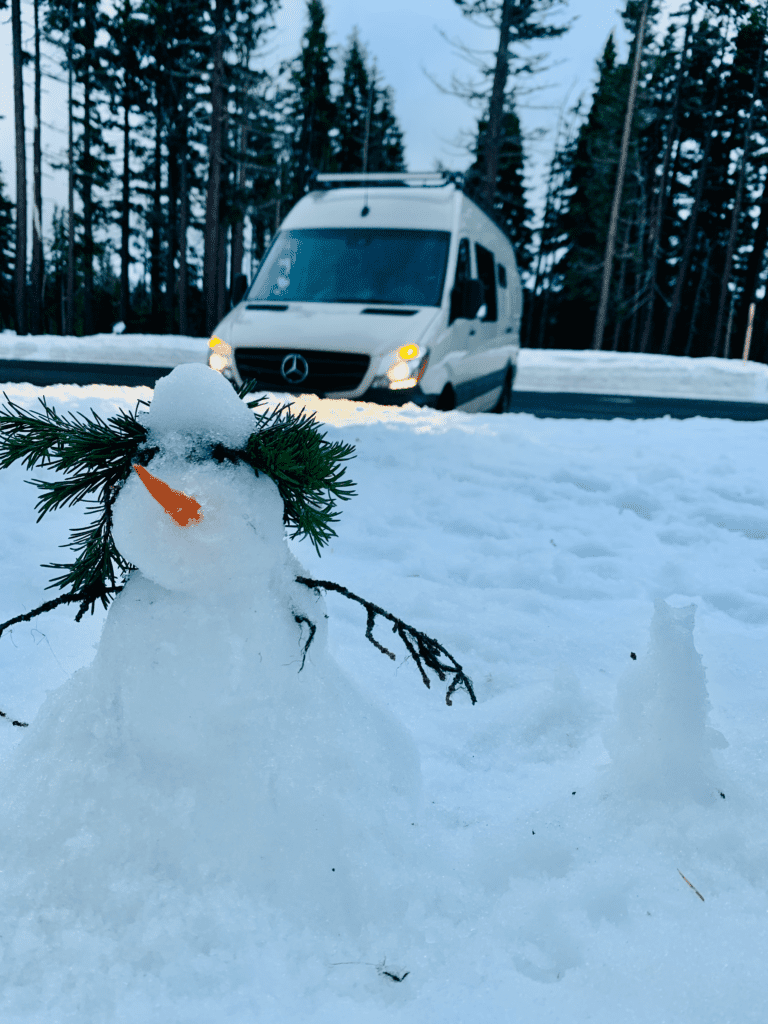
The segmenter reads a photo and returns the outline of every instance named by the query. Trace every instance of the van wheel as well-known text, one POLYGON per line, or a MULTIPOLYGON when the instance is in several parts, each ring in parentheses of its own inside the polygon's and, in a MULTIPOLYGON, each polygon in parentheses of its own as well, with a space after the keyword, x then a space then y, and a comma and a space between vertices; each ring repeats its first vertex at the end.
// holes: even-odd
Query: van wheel
POLYGON ((515 373, 515 367, 508 365, 505 375, 500 396, 496 404, 491 411, 496 414, 508 413, 511 409, 513 384, 515 373))
POLYGON ((435 405, 435 409, 439 411, 452 411, 455 407, 455 394, 451 385, 447 384, 439 396, 435 405))

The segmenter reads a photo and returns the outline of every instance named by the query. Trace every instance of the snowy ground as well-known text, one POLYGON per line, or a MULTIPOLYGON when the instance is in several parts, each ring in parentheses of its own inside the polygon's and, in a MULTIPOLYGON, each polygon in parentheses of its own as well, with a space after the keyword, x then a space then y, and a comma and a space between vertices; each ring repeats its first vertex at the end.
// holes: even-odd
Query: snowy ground
MULTIPOLYGON (((766 633, 768 620, 768 423, 714 420, 582 421, 458 414, 314 400, 330 434, 358 446, 350 471, 360 492, 344 509, 338 536, 319 560, 308 544, 291 544, 310 575, 342 583, 440 640, 467 669, 479 696, 474 708, 461 694, 446 708, 440 688, 427 691, 405 656, 392 664, 365 641, 363 610, 340 597, 328 596, 330 647, 337 661, 408 726, 423 758, 424 806, 415 828, 434 870, 413 887, 401 931, 385 945, 338 943, 250 919, 237 900, 222 908, 226 929, 213 930, 211 908, 183 905, 148 891, 141 941, 154 953, 132 963, 110 961, 110 944, 88 944, 88 918, 65 937, 71 963, 39 961, 36 970, 3 984, 0 1017, 5 1022, 264 1024, 458 1024, 462 1022, 757 1024, 766 1018, 765 954, 768 947, 768 882, 766 633), (696 605, 692 639, 683 613, 660 612, 653 644, 650 625, 658 600, 676 609, 696 605), (206 928, 229 941, 194 946, 206 928), (406 979, 398 983, 378 970, 383 960, 406 979)), ((44 695, 92 657, 104 615, 74 625, 71 612, 55 611, 0 637, 0 709, 33 725, 44 695)), ((0 473, 1 620, 42 602, 50 572, 37 564, 55 560, 77 512, 53 514, 35 526, 29 473, 18 467, 0 473)), ((27 405, 44 393, 59 410, 112 412, 151 394, 147 389, 8 386, 8 397, 27 405)), ((15 951, 31 940, 6 915, 1 934, 15 951)), ((8 752, 26 732, 2 720, 0 742, 8 752)), ((698 396, 710 386, 708 360, 699 360, 703 378, 687 380, 698 396)), ((544 353, 525 353, 519 387, 525 375, 544 353)))

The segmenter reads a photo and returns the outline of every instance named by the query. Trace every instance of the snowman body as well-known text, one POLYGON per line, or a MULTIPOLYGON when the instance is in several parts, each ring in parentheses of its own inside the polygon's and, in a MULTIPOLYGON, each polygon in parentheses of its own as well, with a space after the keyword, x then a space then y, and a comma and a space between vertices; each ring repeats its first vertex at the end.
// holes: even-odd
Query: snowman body
POLYGON ((197 499, 203 517, 193 526, 179 527, 134 473, 123 487, 113 508, 113 536, 120 553, 137 568, 110 607, 94 662, 50 696, 15 759, 16 809, 33 804, 36 816, 17 846, 51 850, 51 864, 42 885, 50 901, 70 900, 101 913, 129 883, 124 879, 155 878, 196 892, 201 887, 228 886, 314 928, 356 932, 402 913, 410 822, 419 791, 418 756, 406 730, 339 669, 327 651, 324 600, 295 579, 302 570, 285 543, 281 497, 273 480, 242 463, 218 462, 204 455, 212 445, 241 446, 254 426, 253 415, 218 374, 199 366, 179 368, 157 385, 148 420, 148 443, 158 449, 146 468, 165 484, 197 499), (317 630, 307 650, 311 622, 317 630))

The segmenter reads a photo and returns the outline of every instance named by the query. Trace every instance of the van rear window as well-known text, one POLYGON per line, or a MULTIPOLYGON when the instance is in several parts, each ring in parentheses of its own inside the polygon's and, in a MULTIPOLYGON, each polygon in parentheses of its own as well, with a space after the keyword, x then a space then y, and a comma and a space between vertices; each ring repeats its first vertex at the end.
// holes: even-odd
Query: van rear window
POLYGON ((375 228, 325 228, 284 231, 277 235, 246 297, 251 301, 343 302, 350 303, 439 306, 442 296, 450 238, 450 232, 375 228))

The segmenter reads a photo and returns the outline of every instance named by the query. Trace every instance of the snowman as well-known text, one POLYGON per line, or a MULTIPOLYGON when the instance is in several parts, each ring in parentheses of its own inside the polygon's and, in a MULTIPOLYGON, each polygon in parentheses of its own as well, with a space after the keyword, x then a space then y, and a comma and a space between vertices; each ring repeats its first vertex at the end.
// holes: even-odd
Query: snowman
POLYGON ((286 545, 281 494, 272 478, 225 454, 241 450, 254 430, 254 415, 223 377, 203 365, 189 364, 158 381, 146 419, 148 460, 138 461, 113 506, 113 537, 120 554, 136 568, 110 607, 94 661, 50 695, 6 771, 6 867, 33 871, 35 899, 79 913, 115 914, 136 889, 171 884, 191 893, 226 886, 308 927, 350 935, 404 912, 410 824, 419 795, 419 759, 406 729, 336 666, 327 649, 324 602, 318 594, 295 581, 302 568, 286 545))

